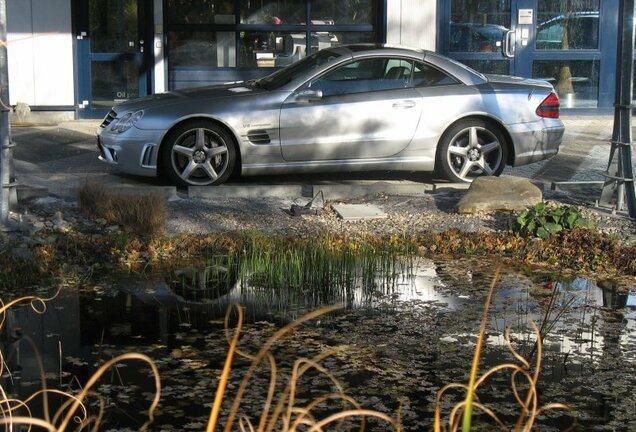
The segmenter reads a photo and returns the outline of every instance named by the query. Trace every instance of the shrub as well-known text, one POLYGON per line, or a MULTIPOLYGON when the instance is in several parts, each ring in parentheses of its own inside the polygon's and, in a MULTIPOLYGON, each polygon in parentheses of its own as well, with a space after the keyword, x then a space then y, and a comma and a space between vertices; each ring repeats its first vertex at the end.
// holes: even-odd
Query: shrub
POLYGON ((580 212, 574 208, 566 206, 554 207, 550 207, 542 202, 529 209, 525 210, 517 216, 518 231, 521 235, 528 236, 534 236, 546 239, 551 235, 562 231, 566 229, 571 229, 577 227, 589 228, 593 227, 593 223, 587 219, 583 218, 580 212))
POLYGON ((140 235, 152 235, 162 231, 167 211, 165 199, 155 194, 149 194, 143 195, 134 193, 114 192, 110 191, 104 186, 94 182, 86 182, 80 189, 78 195, 79 207, 87 216, 94 219, 101 218, 111 223, 121 225, 123 229, 140 235))

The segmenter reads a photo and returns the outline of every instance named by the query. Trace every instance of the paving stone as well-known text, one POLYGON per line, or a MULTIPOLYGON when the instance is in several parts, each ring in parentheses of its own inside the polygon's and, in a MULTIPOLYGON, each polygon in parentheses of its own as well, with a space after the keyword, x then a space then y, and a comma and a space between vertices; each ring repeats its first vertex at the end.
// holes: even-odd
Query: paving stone
POLYGON ((335 204, 331 206, 341 219, 349 221, 355 220, 378 219, 384 219, 388 217, 381 209, 374 205, 368 204, 335 204))

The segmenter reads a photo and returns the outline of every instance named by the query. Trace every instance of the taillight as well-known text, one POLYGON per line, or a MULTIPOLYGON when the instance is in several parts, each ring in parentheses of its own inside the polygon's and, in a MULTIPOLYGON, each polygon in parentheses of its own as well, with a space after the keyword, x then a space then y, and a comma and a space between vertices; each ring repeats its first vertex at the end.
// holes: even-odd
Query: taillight
POLYGON ((550 118, 559 118, 560 114, 559 110, 560 108, 560 103, 557 93, 553 92, 543 100, 536 110, 536 114, 541 117, 550 118))

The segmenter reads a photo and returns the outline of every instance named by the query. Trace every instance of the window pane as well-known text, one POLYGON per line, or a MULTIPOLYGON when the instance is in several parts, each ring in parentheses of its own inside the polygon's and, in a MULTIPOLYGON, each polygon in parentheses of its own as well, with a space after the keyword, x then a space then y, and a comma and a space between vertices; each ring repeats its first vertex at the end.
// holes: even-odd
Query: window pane
POLYGON ((351 62, 324 75, 311 83, 310 88, 323 91, 323 96, 343 95, 367 92, 405 88, 409 86, 412 66, 412 62, 399 59, 375 58, 351 62))
POLYGON ((165 12, 164 14, 166 21, 172 24, 207 24, 211 23, 226 24, 235 24, 236 20, 234 6, 234 0, 191 0, 187 1, 179 0, 165 0, 165 12))
POLYGON ((168 35, 168 44, 167 48, 170 68, 179 67, 192 67, 196 66, 217 67, 232 67, 236 66, 235 32, 170 32, 168 35))
POLYGON ((449 42, 449 52, 494 52, 501 51, 505 33, 510 29, 511 9, 510 0, 489 0, 485 1, 463 0, 451 0, 451 14, 449 42))
POLYGON ((139 96, 139 78, 138 67, 134 61, 128 61, 119 60, 115 61, 91 61, 91 81, 92 103, 94 107, 111 107, 116 104, 126 100, 135 98, 139 96))
POLYGON ((240 50, 241 60, 240 65, 244 67, 280 67, 288 65, 306 56, 306 33, 274 32, 241 32, 240 37, 240 50))
POLYGON ((306 15, 306 0, 263 0, 259 1, 249 0, 241 0, 241 5, 240 9, 241 17, 241 23, 252 24, 303 24, 307 22, 306 15))
POLYGON ((270 90, 275 90, 312 70, 337 59, 342 55, 330 50, 324 50, 313 54, 293 64, 292 66, 280 69, 274 73, 267 76, 260 80, 261 85, 270 90))
POLYGON ((510 68, 508 60, 491 61, 492 60, 461 60, 461 64, 462 63, 479 72, 487 74, 496 74, 505 75, 510 73, 510 68))
POLYGON ((310 54, 321 49, 347 44, 364 43, 371 43, 376 41, 376 36, 374 32, 316 32, 311 34, 311 39, 310 54))
POLYGON ((456 84, 456 81, 443 72, 427 64, 416 62, 414 68, 412 82, 414 87, 426 87, 435 86, 456 84))
POLYGON ((561 102, 561 106, 566 108, 597 107, 598 97, 599 61, 581 61, 577 60, 567 61, 551 61, 545 60, 533 62, 533 78, 543 79, 552 83, 557 91, 561 102))
POLYGON ((536 48, 546 50, 562 50, 597 49, 599 38, 599 0, 584 0, 563 2, 563 0, 539 0, 538 8, 537 21, 536 48))
POLYGON ((312 0, 311 5, 311 23, 316 24, 371 24, 375 23, 376 12, 375 7, 378 4, 372 0, 342 1, 343 0, 312 0))
POLYGON ((89 4, 89 26, 91 45, 91 51, 95 53, 132 53, 137 52, 139 39, 137 34, 138 16, 137 0, 109 0, 105 1, 91 0, 89 4))

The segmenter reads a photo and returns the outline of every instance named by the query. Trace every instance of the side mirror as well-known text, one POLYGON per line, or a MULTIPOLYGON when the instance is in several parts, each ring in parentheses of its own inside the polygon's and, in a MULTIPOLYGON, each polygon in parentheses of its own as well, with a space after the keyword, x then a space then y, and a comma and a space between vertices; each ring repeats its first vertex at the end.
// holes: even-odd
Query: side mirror
POLYGON ((321 100, 323 96, 322 90, 306 89, 301 91, 296 94, 296 102, 309 102, 321 100))

